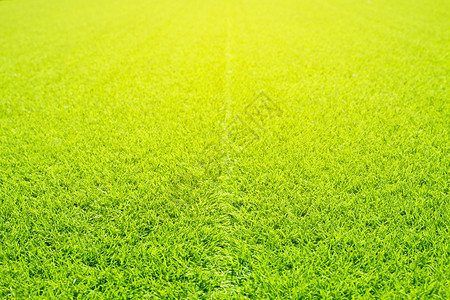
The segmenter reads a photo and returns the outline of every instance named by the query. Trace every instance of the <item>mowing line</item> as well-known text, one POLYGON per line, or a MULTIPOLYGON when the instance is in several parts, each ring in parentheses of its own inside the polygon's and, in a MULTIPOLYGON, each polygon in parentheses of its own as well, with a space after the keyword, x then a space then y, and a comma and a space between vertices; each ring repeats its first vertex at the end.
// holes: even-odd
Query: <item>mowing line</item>
POLYGON ((229 1, 226 1, 225 17, 226 19, 226 35, 224 55, 225 63, 224 86, 224 92, 225 114, 225 120, 223 125, 224 135, 224 149, 225 155, 222 162, 226 167, 227 172, 231 168, 230 145, 230 136, 229 130, 232 117, 231 107, 232 101, 232 95, 231 91, 232 87, 232 47, 231 43, 232 37, 231 28, 232 24, 230 18, 230 5, 229 1))

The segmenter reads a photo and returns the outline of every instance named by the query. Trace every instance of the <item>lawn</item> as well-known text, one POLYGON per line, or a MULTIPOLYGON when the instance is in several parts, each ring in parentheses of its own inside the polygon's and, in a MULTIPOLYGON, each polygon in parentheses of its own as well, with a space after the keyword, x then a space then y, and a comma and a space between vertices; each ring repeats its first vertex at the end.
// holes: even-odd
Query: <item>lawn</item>
POLYGON ((276 299, 345 298, 450 299, 450 0, 279 0, 126 0, 1 0, 0 5, 0 298, 161 299, 276 299))

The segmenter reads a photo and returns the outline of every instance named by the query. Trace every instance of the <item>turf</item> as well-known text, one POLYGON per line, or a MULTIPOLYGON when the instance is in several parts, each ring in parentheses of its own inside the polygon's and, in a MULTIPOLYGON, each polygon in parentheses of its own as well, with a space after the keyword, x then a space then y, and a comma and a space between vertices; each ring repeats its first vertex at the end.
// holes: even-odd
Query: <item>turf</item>
POLYGON ((184 0, 164 1, 142 0, 0 0, 0 298, 146 298, 254 299, 345 298, 449 299, 450 295, 450 230, 449 195, 450 173, 450 2, 445 0, 330 0, 308 1, 280 0, 184 0))

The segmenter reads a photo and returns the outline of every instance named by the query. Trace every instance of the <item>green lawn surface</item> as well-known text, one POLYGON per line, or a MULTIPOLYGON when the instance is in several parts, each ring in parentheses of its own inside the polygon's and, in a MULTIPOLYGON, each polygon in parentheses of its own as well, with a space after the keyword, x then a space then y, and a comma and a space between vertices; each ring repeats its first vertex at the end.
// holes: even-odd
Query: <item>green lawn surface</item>
POLYGON ((450 299, 450 221, 449 201, 450 171, 450 0, 278 0, 108 0, 0 0, 0 298, 151 299, 450 299))

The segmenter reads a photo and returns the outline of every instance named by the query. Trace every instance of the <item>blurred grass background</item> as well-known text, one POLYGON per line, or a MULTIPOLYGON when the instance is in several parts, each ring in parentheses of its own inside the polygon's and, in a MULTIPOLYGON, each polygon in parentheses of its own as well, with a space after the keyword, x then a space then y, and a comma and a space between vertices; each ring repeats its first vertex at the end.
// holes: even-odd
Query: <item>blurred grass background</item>
POLYGON ((446 1, 377 1, 324 0, 316 1, 196 0, 154 1, 148 0, 80 1, 5 0, 0 2, 0 296, 23 298, 232 298, 447 298, 449 294, 450 255, 449 230, 449 144, 450 3, 446 1), (282 114, 254 113, 268 108, 257 97, 263 91, 282 114), (263 126, 254 126, 257 117, 263 126))

